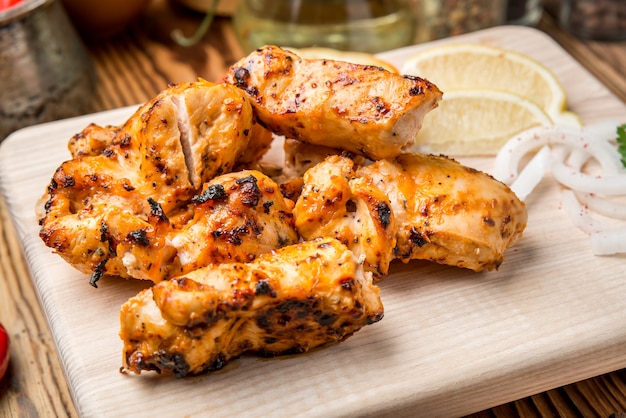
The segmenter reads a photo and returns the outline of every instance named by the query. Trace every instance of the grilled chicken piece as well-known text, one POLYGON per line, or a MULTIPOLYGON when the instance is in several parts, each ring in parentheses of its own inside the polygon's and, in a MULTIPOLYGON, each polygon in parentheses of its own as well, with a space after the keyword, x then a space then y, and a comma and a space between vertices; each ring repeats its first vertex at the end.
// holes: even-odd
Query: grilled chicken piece
MULTIPOLYGON (((232 171, 233 167, 238 159, 248 146, 250 132, 252 128, 252 111, 248 101, 233 92, 224 85, 201 81, 183 87, 180 92, 170 90, 166 97, 170 98, 176 107, 177 113, 177 120, 180 130, 179 142, 182 146, 190 181, 194 187, 198 188, 216 175, 232 171)), ((157 139, 160 132, 155 132, 157 139)))
POLYGON ((283 197, 277 184, 267 176, 255 171, 241 171, 220 176, 207 183, 201 193, 193 198, 189 208, 193 210, 193 217, 178 228, 161 219, 155 219, 139 241, 131 234, 116 245, 116 252, 128 274, 135 278, 150 280, 157 282, 172 276, 187 273, 210 264, 252 261, 259 255, 284 246, 296 243, 299 239, 293 221, 293 202, 283 197))
POLYGON ((246 261, 263 251, 296 241, 290 210, 293 204, 282 198, 275 183, 258 173, 241 173, 237 176, 220 178, 209 189, 225 188, 218 203, 211 203, 204 193, 195 198, 201 191, 202 185, 217 175, 231 170, 247 146, 252 123, 252 108, 242 91, 229 85, 199 81, 170 87, 143 106, 121 127, 100 127, 92 125, 71 140, 70 147, 75 158, 62 164, 55 173, 48 188, 48 197, 39 235, 47 245, 82 272, 93 273, 92 284, 103 274, 160 281, 172 272, 179 274, 202 264, 227 260, 246 261), (219 249, 209 246, 201 251, 197 250, 201 242, 213 242, 219 249), (186 260, 190 252, 200 257, 192 263, 186 260))
POLYGON ((87 160, 96 164, 102 159, 107 158, 122 165, 128 175, 134 175, 137 181, 154 189, 152 182, 156 181, 159 196, 173 185, 192 189, 192 193, 216 175, 232 171, 233 166, 249 148, 249 137, 252 127, 252 109, 247 98, 238 91, 224 84, 216 84, 201 80, 194 83, 183 83, 169 87, 138 109, 123 125, 101 127, 91 123, 81 132, 73 136, 68 145, 74 161, 83 157, 100 157, 87 160))
POLYGON ((225 81, 243 89, 251 99, 258 121, 276 134, 314 144, 344 149, 374 159, 391 158, 407 151, 413 143, 417 133, 421 127, 424 115, 437 105, 442 96, 441 91, 433 84, 421 78, 394 74, 380 67, 362 65, 323 59, 304 59, 293 53, 275 46, 266 46, 255 51, 232 66, 225 77, 225 81))
POLYGON ((248 145, 239 156, 237 159, 237 165, 233 171, 237 171, 237 167, 246 168, 251 165, 259 163, 270 148, 274 138, 273 133, 265 128, 257 122, 255 121, 252 126, 250 131, 248 145))
POLYGON ((286 181, 303 176, 306 171, 321 162, 330 155, 342 155, 352 159, 355 163, 360 165, 365 163, 366 159, 361 156, 346 152, 338 148, 327 147, 308 143, 292 139, 285 139, 283 147, 285 157, 284 160, 283 175, 286 181))
POLYGON ((303 178, 304 183, 301 194, 297 201, 294 210, 296 228, 304 240, 322 237, 333 237, 338 239, 352 250, 356 256, 363 260, 367 269, 379 276, 387 274, 389 264, 393 258, 397 225, 388 197, 378 188, 366 179, 357 177, 353 169, 355 163, 349 158, 337 156, 330 156, 323 162, 318 164, 306 172, 303 178))
POLYGON ((248 146, 248 137, 252 124, 252 110, 248 100, 238 90, 223 84, 218 85, 204 81, 186 83, 170 87, 142 106, 121 127, 100 127, 92 124, 71 139, 69 147, 74 158, 62 164, 54 175, 49 188, 50 200, 48 205, 53 212, 57 205, 62 212, 49 216, 54 218, 64 214, 64 206, 71 204, 75 212, 82 203, 74 196, 90 192, 74 184, 89 182, 107 186, 112 183, 119 184, 145 199, 152 197, 168 212, 193 196, 201 188, 203 183, 217 175, 231 171, 237 158, 248 146))
POLYGON ((400 259, 406 262, 413 259, 429 260, 434 262, 478 271, 495 269, 502 263, 504 251, 520 238, 526 225, 527 215, 525 206, 508 187, 486 174, 464 166, 447 157, 406 154, 391 160, 382 160, 363 167, 355 167, 350 159, 339 157, 330 157, 307 172, 304 177, 304 187, 294 209, 296 227, 304 240, 322 236, 332 236, 343 242, 359 256, 364 257, 366 267, 378 275, 386 274, 391 259, 400 259))
POLYGON ((365 272, 352 253, 338 241, 326 238, 289 246, 261 256, 251 263, 237 263, 209 266, 155 285, 132 298, 121 307, 121 329, 120 336, 123 341, 123 370, 138 373, 145 370, 169 373, 182 377, 221 369, 231 360, 247 352, 270 356, 304 352, 324 344, 343 340, 364 326, 379 321, 383 315, 383 307, 379 295, 379 290, 372 282, 371 274, 365 272))
POLYGON ((219 176, 205 184, 203 191, 167 215, 152 197, 146 200, 117 184, 113 184, 101 193, 93 193, 85 199, 90 203, 71 215, 66 215, 55 219, 45 218, 42 237, 46 243, 50 243, 61 256, 81 271, 92 274, 92 286, 105 274, 158 282, 176 274, 183 274, 212 263, 250 261, 258 255, 298 241, 292 214, 293 202, 283 197, 277 184, 268 177, 256 171, 243 171, 219 176))
MULTIPOLYGON (((124 125, 118 126, 102 126, 92 123, 75 135, 69 140, 68 147, 73 159, 89 155, 93 156, 101 154, 108 147, 113 143, 124 125)), ((265 128, 257 122, 253 122, 250 128, 249 133, 245 133, 247 138, 246 145, 236 159, 236 165, 233 171, 237 171, 237 169, 245 169, 258 164, 270 148, 274 138, 273 133, 265 128)), ((238 148, 241 148, 244 142, 237 140, 238 148)), ((225 139, 230 138, 226 134, 225 139)), ((246 129, 245 125, 241 129, 246 129)), ((190 148, 187 152, 191 152, 190 148)))
POLYGON ((68 143, 68 148, 73 159, 81 156, 101 154, 106 148, 112 144, 122 126, 114 126, 110 125, 106 126, 101 126, 91 123, 80 132, 73 136, 68 143))

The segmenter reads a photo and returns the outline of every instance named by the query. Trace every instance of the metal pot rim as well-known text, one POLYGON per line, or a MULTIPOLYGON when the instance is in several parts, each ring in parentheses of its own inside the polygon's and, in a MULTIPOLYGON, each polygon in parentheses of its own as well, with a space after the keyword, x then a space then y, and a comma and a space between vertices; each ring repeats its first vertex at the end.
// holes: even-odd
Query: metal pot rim
POLYGON ((51 3, 55 0, 23 0, 23 1, 7 9, 0 12, 0 26, 5 26, 26 16, 38 8, 48 3, 51 3))

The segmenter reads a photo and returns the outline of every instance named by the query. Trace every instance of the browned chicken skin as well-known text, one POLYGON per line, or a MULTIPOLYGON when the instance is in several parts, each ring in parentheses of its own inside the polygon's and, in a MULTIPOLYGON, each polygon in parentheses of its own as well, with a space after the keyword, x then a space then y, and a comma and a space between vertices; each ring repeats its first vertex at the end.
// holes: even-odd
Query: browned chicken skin
POLYGON ((123 305, 121 311, 121 337, 124 343, 123 356, 124 370, 139 373, 143 370, 156 370, 180 377, 221 369, 231 360, 247 352, 271 356, 304 352, 324 344, 344 340, 363 326, 379 321, 384 314, 378 287, 373 285, 371 274, 363 271, 352 252, 336 240, 327 238, 285 247, 260 256, 252 263, 235 263, 210 266, 158 284, 142 292, 123 305))
POLYGON ((391 160, 382 160, 357 168, 350 159, 332 156, 305 173, 303 191, 296 203, 294 211, 297 230, 304 239, 326 236, 334 237, 343 242, 358 255, 363 255, 367 268, 379 275, 387 274, 389 262, 394 258, 403 260, 420 259, 479 271, 496 269, 502 262, 504 251, 521 237, 527 221, 526 207, 508 187, 486 174, 466 167, 447 157, 406 154, 391 160))
POLYGON ((255 51, 232 66, 226 76, 225 81, 243 89, 250 97, 259 122, 274 132, 285 137, 328 147, 340 147, 345 150, 361 154, 371 159, 392 158, 408 150, 421 126, 424 115, 437 105, 443 93, 433 84, 417 77, 402 76, 377 67, 330 60, 306 60, 289 51, 273 46, 266 46, 255 51))

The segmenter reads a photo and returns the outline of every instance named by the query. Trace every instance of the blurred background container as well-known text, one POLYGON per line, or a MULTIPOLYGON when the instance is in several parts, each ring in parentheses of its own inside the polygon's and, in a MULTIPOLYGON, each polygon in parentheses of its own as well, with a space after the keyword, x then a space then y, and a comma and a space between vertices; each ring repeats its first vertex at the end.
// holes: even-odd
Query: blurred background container
POLYGON ((425 42, 504 24, 513 24, 533 26, 538 23, 543 10, 541 0, 237 0, 176 0, 182 4, 194 10, 206 13, 215 1, 217 1, 217 15, 232 15, 237 36, 246 52, 267 44, 297 47, 315 46, 374 53, 416 43, 425 42))
POLYGON ((560 20, 561 24, 566 30, 583 39, 587 39, 605 41, 613 41, 626 40, 626 0, 562 0, 560 15, 560 20))
POLYGON ((415 30, 414 18, 409 1, 405 0, 308 0, 292 1, 260 0, 240 0, 232 23, 246 53, 266 44, 273 44, 298 48, 312 46, 373 53, 408 45, 413 42, 415 30))
POLYGON ((462 34, 498 25, 505 23, 507 4, 507 0, 414 0, 414 12, 417 18, 416 24, 417 28, 415 42, 420 43, 462 34))
POLYGON ((62 3, 68 14, 71 20, 83 38, 89 41, 97 41, 112 37, 120 33, 131 23, 138 17, 148 4, 149 0, 62 0, 62 3))
POLYGON ((17 4, 0 12, 0 142, 12 132, 20 128, 42 122, 88 113, 93 108, 94 72, 91 61, 80 39, 60 3, 55 0, 23 0, 17 4))
MULTIPOLYGON (((216 14, 224 16, 232 16, 235 12, 238 6, 239 0, 215 0, 219 2, 218 3, 216 9, 216 14)), ((200 12, 204 13, 211 9, 211 4, 214 0, 177 0, 181 4, 190 9, 200 12)))
POLYGON ((506 23, 509 24, 532 26, 536 25, 539 21, 541 17, 543 9, 541 0, 508 0, 506 8, 506 23))

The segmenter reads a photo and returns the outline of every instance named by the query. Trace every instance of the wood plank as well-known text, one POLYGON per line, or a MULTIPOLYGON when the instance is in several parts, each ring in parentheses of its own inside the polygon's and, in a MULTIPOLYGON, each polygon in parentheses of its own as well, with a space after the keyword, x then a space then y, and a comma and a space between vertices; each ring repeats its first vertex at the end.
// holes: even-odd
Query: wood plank
POLYGON ((22 255, 21 245, 14 230, 5 199, 0 195, 0 289, 0 320, 8 331, 11 342, 11 357, 6 376, 0 382, 0 415, 8 417, 29 416, 38 416, 75 417, 76 413, 64 375, 59 363, 52 337, 47 327, 47 322, 39 305, 29 273, 22 255))
MULTIPOLYGON (((380 326, 376 325, 367 335, 360 333, 346 343, 305 356, 298 356, 281 360, 259 361, 253 358, 245 358, 219 373, 186 381, 169 381, 140 377, 121 377, 116 374, 116 368, 119 364, 119 353, 116 349, 114 324, 107 323, 96 329, 82 322, 71 322, 82 318, 72 318, 69 312, 58 312, 69 297, 82 303, 78 307, 86 308, 85 316, 103 321, 114 320, 116 312, 106 307, 118 306, 128 295, 136 290, 136 286, 126 283, 109 283, 104 291, 112 290, 113 295, 97 295, 105 309, 97 314, 89 312, 93 296, 88 296, 91 289, 86 287, 86 282, 53 257, 49 257, 46 249, 39 247, 31 236, 33 232, 32 217, 28 212, 33 205, 34 194, 41 190, 58 159, 65 154, 65 150, 37 155, 37 146, 35 141, 28 145, 20 145, 17 156, 21 157, 25 153, 41 160, 42 166, 37 167, 28 181, 17 182, 6 194, 12 205, 13 216, 18 218, 19 233, 26 245, 29 264, 33 269, 33 276, 43 278, 53 274, 65 275, 75 289, 60 289, 60 285, 47 290, 42 282, 37 283, 39 292, 44 294, 44 306, 55 331, 55 335, 79 409, 83 412, 94 412, 98 407, 105 415, 119 412, 115 407, 124 403, 130 395, 144 404, 157 393, 162 399, 155 399, 155 406, 164 401, 170 403, 172 397, 191 396, 195 399, 203 399, 203 406, 214 405, 217 414, 231 412, 217 409, 223 404, 236 403, 235 399, 245 399, 241 408, 249 407, 251 411, 263 411, 279 406, 260 397, 258 391, 269 381, 273 383, 275 379, 283 379, 282 372, 293 379, 293 386, 277 383, 276 387, 268 388, 266 395, 276 397, 281 389, 290 395, 297 406, 304 415, 330 411, 335 412, 348 411, 347 407, 368 408, 376 412, 380 406, 376 403, 382 400, 389 401, 389 407, 405 413, 423 401, 434 407, 433 412, 452 412, 456 414, 468 413, 478 409, 513 399, 578 379, 619 367, 624 354, 613 345, 620 342, 618 333, 607 339, 592 341, 584 339, 583 331, 595 332, 597 324, 576 324, 573 318, 558 317, 562 324, 569 324, 574 329, 557 332, 554 338, 541 330, 530 330, 522 326, 521 330, 547 342, 558 344, 560 338, 570 339, 574 337, 581 337, 582 344, 566 352, 534 351, 531 359, 540 363, 528 369, 513 369, 513 377, 504 370, 492 370, 493 364, 484 364, 489 361, 478 356, 489 354, 497 358, 503 354, 492 347, 481 347, 490 332, 500 332, 504 339, 497 348, 504 351, 505 356, 500 365, 522 367, 506 355, 516 354, 528 357, 528 352, 517 348, 513 343, 517 337, 506 325, 505 321, 512 321, 511 325, 535 325, 544 314, 553 313, 549 307, 541 303, 546 302, 562 305, 566 302, 571 303, 571 309, 589 305, 582 302, 592 302, 591 309, 602 310, 606 315, 602 317, 605 321, 600 324, 601 330, 614 329, 611 320, 623 318, 620 303, 609 308, 601 305, 608 300, 612 301, 613 292, 623 291, 615 281, 615 264, 592 264, 606 269, 607 282, 599 284, 600 290, 611 293, 593 296, 582 294, 579 301, 572 295, 565 295, 565 302, 560 294, 552 296, 538 293, 534 285, 549 285, 536 278, 529 278, 527 283, 517 287, 515 268, 523 264, 527 271, 534 274, 545 274, 557 270, 524 265, 535 256, 532 252, 545 246, 540 240, 531 238, 532 245, 523 247, 508 259, 505 275, 506 280, 499 280, 504 276, 498 271, 498 278, 482 275, 477 279, 472 275, 425 265, 398 266, 394 280, 382 285, 389 302, 385 302, 391 311, 380 326), (501 295, 513 296, 522 291, 530 293, 528 297, 515 301, 524 304, 517 306, 523 317, 508 318, 500 309, 513 309, 517 307, 501 295), (391 362, 384 367, 395 366, 397 372, 392 381, 387 375, 366 370, 364 363, 368 367, 381 366, 383 360, 391 362), (441 379, 437 368, 446 363, 447 356, 452 356, 452 364, 458 368, 455 375, 446 375, 441 379), (364 388, 353 385, 354 379, 363 380, 368 378, 377 384, 375 388, 364 388), (403 367, 424 373, 417 385, 412 379, 410 373, 400 368, 401 361, 403 367), (106 338, 102 334, 113 335, 112 339, 102 347, 90 346, 94 338, 101 340, 106 338), (581 357, 596 364, 583 365, 572 372, 572 362, 581 357), (324 395, 340 396, 347 405, 332 405, 324 395), (432 298, 443 295, 453 297, 448 303, 435 304, 432 298), (34 191, 26 196, 15 196, 14 188, 34 191), (460 336, 465 344, 461 355, 454 346, 460 336), (432 276, 417 280, 410 278, 415 272, 432 276), (340 374, 330 369, 330 365, 348 367, 347 371, 342 369, 340 374), (413 324, 406 321, 408 313, 417 317, 418 324, 413 324), (68 335, 68 330, 87 332, 85 336, 68 335), (465 379, 473 373, 482 382, 469 382, 465 379), (353 399, 355 393, 363 394, 369 399, 353 399), (206 399, 209 392, 221 401, 215 405, 214 398, 206 399), (407 300, 405 292, 410 292, 412 296, 418 293, 417 298, 407 300), (456 327, 461 319, 469 320, 464 327, 456 327), (262 404, 251 404, 246 394, 262 404), (401 385, 408 383, 416 384, 409 390, 401 385), (311 369, 316 370, 311 376, 301 376, 311 369), (608 362, 607 357, 612 355, 614 363, 608 362), (433 336, 447 337, 436 341, 433 336), (399 350, 409 346, 410 352, 399 350), (230 389, 233 393, 225 393, 225 387, 230 389), (427 357, 414 358, 421 353, 427 357), (441 280, 448 282, 441 288, 441 280), (292 387, 300 389, 293 394, 292 387), (416 325, 426 326, 425 331, 416 325), (496 302, 506 302, 500 307, 496 302), (455 310, 445 310, 452 305, 455 310), (71 358, 76 353, 81 354, 76 358, 71 358), (499 292, 494 299, 492 292, 499 292), (356 360, 357 364, 345 364, 356 360), (51 295, 41 290, 52 291, 51 295), (83 353, 88 348, 92 353, 83 353), (470 329, 469 325, 480 325, 470 329), (487 314, 482 320, 480 314, 487 314), (374 352, 375 357, 367 357, 374 352), (602 302, 597 296, 605 298, 602 302), (84 361, 85 357, 92 361, 84 361)), ((623 115, 623 108, 604 90, 600 89, 601 95, 592 97, 594 105, 605 99, 603 109, 608 109, 608 115, 614 114, 623 115)), ((62 144, 71 129, 66 125, 54 125, 54 130, 46 129, 53 139, 52 143, 62 144)), ((27 169, 15 155, 2 154, 2 168, 8 167, 4 163, 11 159, 11 168, 17 169, 12 178, 27 169)), ((545 238, 572 253, 563 260, 571 263, 580 251, 549 235, 545 238)), ((174 405, 163 405, 163 414, 181 415, 180 404, 174 405)), ((141 97, 141 89, 135 89, 127 96, 120 92, 121 101, 141 97)), ((599 119, 600 115, 590 114, 591 105, 581 107, 587 120, 599 119)), ((535 405, 525 403, 518 405, 519 411, 527 411, 531 408, 541 409, 535 405)), ((576 72, 571 78, 586 80, 587 74, 576 72)), ((550 216, 538 217, 543 226, 551 221, 550 216)), ((201 411, 199 405, 190 405, 190 414, 201 411)), ((79 119, 74 127, 82 126, 90 119, 79 119)), ((592 286, 581 286, 583 291, 599 291, 592 286)), ((555 204, 551 199, 541 199, 539 203, 555 204)), ((575 275, 573 282, 578 283, 584 278, 575 275)), ((565 282, 557 281, 558 288, 566 287, 565 282)), ((581 96, 573 95, 579 98, 571 102, 576 107, 581 96)), ((548 194, 554 190, 547 186, 543 191, 548 194)), ((572 63, 558 67, 565 71, 572 63)), ((129 406, 127 401, 123 410, 128 411, 129 406)), ((112 120, 123 116, 116 113, 112 120)), ((548 349, 549 345, 544 344, 541 348, 548 349)), ((64 415, 59 409, 54 413, 64 415)), ((484 39, 496 39, 495 35, 484 39)), ((570 77, 570 73, 562 75, 566 78, 570 77)), ((552 233, 563 232, 559 228, 552 233)), ((579 319, 580 312, 574 312, 579 319)), ((284 413, 294 413, 293 409, 284 413)), ((32 159, 28 165, 30 171, 32 159)))

